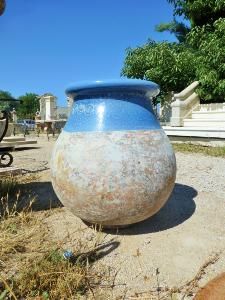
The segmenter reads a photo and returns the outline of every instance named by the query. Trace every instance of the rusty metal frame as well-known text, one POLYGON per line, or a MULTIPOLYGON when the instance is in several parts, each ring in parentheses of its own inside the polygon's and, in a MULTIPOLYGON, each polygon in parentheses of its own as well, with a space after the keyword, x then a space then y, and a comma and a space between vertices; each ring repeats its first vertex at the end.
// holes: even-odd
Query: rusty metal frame
MULTIPOLYGON (((0 147, 0 168, 7 167, 11 165, 13 161, 13 156, 7 151, 6 151, 3 149, 2 151, 0 147)), ((1 136, 0 137, 0 144, 1 142, 5 136, 8 129, 9 117, 7 111, 3 110, 0 112, 4 115, 1 118, 0 116, 0 121, 5 120, 5 127, 1 136)))
POLYGON ((8 115, 7 111, 3 110, 0 112, 4 115, 1 117, 0 118, 1 121, 5 119, 6 125, 5 123, 5 127, 3 131, 2 136, 0 136, 0 142, 2 141, 5 136, 8 129, 9 118, 8 115))
MULTIPOLYGON (((7 167, 11 165, 13 161, 13 155, 8 152, 8 148, 7 150, 3 148, 1 149, 0 147, 0 168, 7 167)), ((0 112, 3 116, 0 117, 0 120, 5 120, 5 127, 1 136, 0 137, 0 143, 1 143, 5 136, 7 132, 9 123, 9 115, 7 111, 5 110, 0 111, 0 112)), ((22 101, 17 99, 9 98, 10 99, 4 98, 0 98, 0 101, 4 102, 8 101, 8 102, 12 101, 16 101, 22 103, 22 101)))

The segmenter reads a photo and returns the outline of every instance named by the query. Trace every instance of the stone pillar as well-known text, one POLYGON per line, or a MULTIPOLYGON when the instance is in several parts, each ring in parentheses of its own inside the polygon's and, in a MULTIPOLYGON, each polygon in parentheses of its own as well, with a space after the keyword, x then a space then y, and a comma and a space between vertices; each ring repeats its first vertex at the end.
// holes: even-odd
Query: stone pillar
POLYGON ((40 111, 36 111, 35 116, 35 121, 37 121, 41 120, 41 116, 40 111))
POLYGON ((175 127, 179 127, 184 125, 184 119, 188 117, 196 106, 199 105, 200 100, 198 96, 195 92, 195 90, 199 84, 199 82, 195 81, 186 88, 181 92, 176 94, 174 94, 174 100, 171 105, 172 111, 172 115, 170 121, 171 126, 175 127))
POLYGON ((40 115, 42 120, 45 120, 45 101, 43 96, 42 95, 39 99, 40 110, 38 111, 40 111, 40 115))
POLYGON ((12 115, 12 119, 14 124, 17 123, 17 113, 14 107, 11 113, 12 115))
POLYGON ((52 120, 57 118, 56 114, 57 110, 56 103, 56 97, 52 96, 45 96, 46 113, 46 120, 52 120))
POLYGON ((183 104, 181 100, 180 99, 176 99, 171 105, 172 109, 171 126, 174 127, 178 127, 183 126, 183 118, 185 115, 185 110, 183 108, 183 104))
POLYGON ((58 99, 54 96, 49 94, 46 94, 40 97, 40 111, 41 119, 43 120, 47 120, 49 121, 57 118, 57 112, 56 99, 58 99))

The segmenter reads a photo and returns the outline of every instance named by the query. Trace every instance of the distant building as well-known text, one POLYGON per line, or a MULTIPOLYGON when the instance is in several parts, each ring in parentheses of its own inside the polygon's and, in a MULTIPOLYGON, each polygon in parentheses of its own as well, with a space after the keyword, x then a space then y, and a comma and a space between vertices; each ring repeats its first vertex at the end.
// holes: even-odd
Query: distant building
POLYGON ((39 97, 40 107, 40 112, 41 120, 47 121, 56 120, 67 120, 68 117, 71 110, 72 104, 72 99, 68 98, 67 102, 69 106, 65 107, 61 107, 57 106, 57 97, 50 93, 46 93, 39 97))
POLYGON ((57 119, 67 119, 68 117, 69 111, 68 107, 58 107, 56 108, 57 114, 57 119))

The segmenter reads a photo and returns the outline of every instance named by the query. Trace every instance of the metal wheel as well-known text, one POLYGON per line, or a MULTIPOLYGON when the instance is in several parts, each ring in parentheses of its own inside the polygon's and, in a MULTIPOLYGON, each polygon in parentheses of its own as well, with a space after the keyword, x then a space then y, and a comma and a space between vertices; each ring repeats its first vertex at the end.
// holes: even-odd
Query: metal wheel
POLYGON ((13 156, 9 153, 3 153, 1 154, 0 155, 0 168, 7 167, 8 167, 12 164, 13 160, 13 156))

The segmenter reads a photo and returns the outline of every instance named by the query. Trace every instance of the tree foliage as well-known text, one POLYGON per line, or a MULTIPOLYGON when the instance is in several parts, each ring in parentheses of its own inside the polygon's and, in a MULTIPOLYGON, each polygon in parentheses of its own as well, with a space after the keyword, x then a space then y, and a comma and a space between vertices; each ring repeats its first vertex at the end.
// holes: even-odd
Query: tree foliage
POLYGON ((179 91, 185 88, 187 84, 191 83, 195 78, 195 57, 192 49, 173 43, 163 42, 157 43, 151 40, 148 43, 141 47, 133 49, 127 49, 127 53, 125 61, 125 65, 122 71, 122 74, 130 78, 136 78, 156 81, 164 92, 171 91, 179 91))
POLYGON ((10 92, 2 90, 0 90, 0 100, 9 100, 7 101, 0 101, 0 110, 6 110, 9 112, 13 110, 14 107, 17 112, 17 114, 19 118, 24 119, 34 119, 35 114, 38 109, 39 111, 39 102, 38 95, 34 93, 26 93, 26 94, 19 97, 18 100, 20 100, 20 102, 15 101, 15 99, 10 92))
POLYGON ((196 78, 200 81, 202 86, 199 90, 200 97, 201 97, 207 100, 223 101, 225 97, 225 18, 221 18, 214 22, 213 26, 205 25, 201 27, 198 26, 193 29, 188 36, 188 40, 190 45, 196 50, 196 62, 198 67, 196 69, 196 78))
POLYGON ((13 99, 13 97, 11 93, 7 91, 1 90, 0 91, 0 100, 13 99))
POLYGON ((13 102, 14 98, 10 92, 2 90, 0 90, 0 110, 5 110, 10 111, 14 108, 12 107, 17 107, 18 103, 17 102, 13 102), (12 98, 12 101, 8 101, 6 100, 11 100, 12 98))
POLYGON ((187 19, 190 20, 191 26, 192 28, 196 26, 202 26, 206 24, 212 24, 218 19, 221 17, 224 18, 225 16, 225 1, 223 0, 169 0, 167 1, 174 5, 174 15, 183 16, 187 19))
POLYGON ((182 23, 177 22, 175 18, 173 22, 165 24, 159 24, 156 29, 159 31, 163 31, 167 30, 176 35, 180 43, 161 42, 157 43, 151 40, 146 44, 141 47, 131 49, 127 49, 122 75, 132 78, 139 78, 152 80, 160 84, 161 88, 164 93, 171 91, 180 91, 193 81, 198 79, 200 82, 199 93, 200 97, 206 100, 217 101, 223 101, 225 96, 225 4, 225 0, 167 0, 174 5, 174 16, 178 15, 190 20, 191 28, 189 29, 182 23))
POLYGON ((178 22, 174 17, 174 19, 172 22, 168 23, 162 23, 158 24, 155 28, 156 31, 161 32, 167 31, 175 35, 179 42, 182 43, 186 41, 186 37, 189 32, 190 32, 190 28, 182 22, 178 22))
POLYGON ((19 97, 19 100, 21 100, 21 104, 18 107, 17 113, 20 118, 30 119, 34 119, 35 114, 38 109, 39 111, 39 102, 38 95, 34 93, 27 93, 24 95, 19 97))

